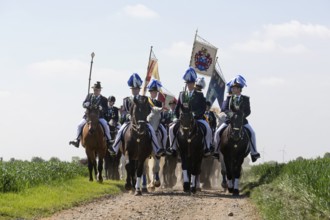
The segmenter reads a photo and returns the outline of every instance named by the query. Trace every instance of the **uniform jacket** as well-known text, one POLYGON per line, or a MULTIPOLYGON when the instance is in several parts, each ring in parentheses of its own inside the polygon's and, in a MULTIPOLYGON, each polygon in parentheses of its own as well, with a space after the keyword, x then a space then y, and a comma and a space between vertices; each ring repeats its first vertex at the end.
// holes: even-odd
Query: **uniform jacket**
POLYGON ((124 110, 125 110, 127 114, 126 115, 126 121, 130 121, 129 120, 131 112, 131 107, 132 107, 134 103, 133 102, 133 97, 131 96, 124 98, 123 102, 124 110))
MULTIPOLYGON (((244 95, 241 95, 238 104, 239 108, 237 111, 235 107, 234 108, 234 103, 235 101, 233 97, 235 96, 227 96, 226 100, 223 102, 221 110, 226 113, 231 112, 229 111, 235 112, 239 111, 243 112, 244 116, 244 124, 247 124, 248 122, 246 118, 247 117, 249 116, 251 112, 250 105, 249 97, 244 95)), ((228 123, 228 122, 229 121, 225 122, 228 123)))
POLYGON ((95 97, 93 93, 91 93, 87 95, 82 105, 85 109, 85 105, 84 104, 88 102, 92 105, 100 106, 102 107, 102 111, 101 109, 99 118, 104 118, 106 113, 108 112, 108 102, 107 98, 101 95, 100 95, 97 97, 95 97))
POLYGON ((186 91, 180 92, 180 93, 177 104, 175 108, 175 113, 177 118, 179 118, 181 111, 186 107, 184 106, 188 106, 191 112, 195 115, 195 119, 202 119, 205 111, 206 109, 206 101, 204 96, 203 93, 198 91, 194 90, 192 95, 190 98, 188 95, 188 91, 186 91))
POLYGON ((110 107, 108 107, 108 110, 105 116, 105 118, 108 122, 112 119, 116 121, 117 122, 119 121, 119 117, 118 108, 114 106, 110 107))

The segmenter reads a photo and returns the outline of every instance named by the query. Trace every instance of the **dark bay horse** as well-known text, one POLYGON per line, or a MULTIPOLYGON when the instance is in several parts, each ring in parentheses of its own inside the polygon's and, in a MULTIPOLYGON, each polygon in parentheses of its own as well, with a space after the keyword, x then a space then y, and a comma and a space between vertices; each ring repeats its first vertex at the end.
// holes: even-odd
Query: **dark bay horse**
POLYGON ((203 157, 204 147, 204 135, 202 129, 198 123, 194 118, 192 112, 185 110, 180 114, 179 125, 179 131, 177 135, 178 147, 179 152, 181 157, 182 169, 184 181, 183 187, 185 192, 189 192, 196 193, 196 187, 200 188, 199 187, 199 176, 201 172, 201 165, 203 157))
POLYGON ((230 120, 231 122, 223 132, 221 136, 220 145, 220 150, 223 156, 223 158, 226 168, 226 173, 228 184, 228 191, 235 196, 239 196, 239 179, 241 175, 241 171, 243 162, 245 157, 249 154, 250 150, 248 144, 249 138, 247 132, 244 128, 244 122, 243 124, 244 116, 242 112, 238 111, 238 112, 234 113, 230 120))
MULTIPOLYGON (((122 154, 121 152, 118 152, 118 154, 114 156, 110 155, 109 151, 106 151, 105 160, 104 158, 105 169, 105 173, 106 179, 118 180, 120 179, 119 168, 120 161, 122 154)), ((110 133, 112 140, 114 140, 118 132, 117 124, 115 120, 111 119, 109 123, 110 133)))
POLYGON ((133 104, 130 110, 131 116, 131 121, 125 134, 124 137, 123 151, 125 156, 126 164, 125 166, 127 173, 125 188, 129 191, 135 184, 135 195, 141 195, 141 178, 143 171, 145 159, 150 156, 152 152, 151 134, 149 132, 148 126, 146 121, 147 117, 150 112, 150 105, 146 96, 140 96, 138 99, 134 98, 133 100, 133 104))
POLYGON ((104 136, 104 132, 102 126, 99 122, 99 110, 97 106, 92 106, 86 110, 87 119, 87 123, 83 126, 82 137, 81 141, 82 145, 85 149, 88 161, 89 179, 91 181, 93 181, 93 170, 94 168, 95 177, 101 184, 103 181, 102 175, 103 165, 103 160, 105 156, 106 150, 106 141, 104 136), (96 157, 98 157, 98 165, 96 162, 96 157), (97 169, 96 167, 97 164, 97 169))

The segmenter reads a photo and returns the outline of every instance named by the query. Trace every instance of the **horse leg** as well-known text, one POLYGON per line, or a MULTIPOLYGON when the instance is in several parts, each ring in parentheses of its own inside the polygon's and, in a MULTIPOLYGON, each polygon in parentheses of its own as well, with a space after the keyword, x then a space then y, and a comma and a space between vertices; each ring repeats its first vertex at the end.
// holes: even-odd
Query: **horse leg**
POLYGON ((155 157, 153 157, 154 161, 153 172, 154 176, 153 174, 153 184, 155 187, 159 187, 161 184, 159 176, 160 164, 160 159, 158 159, 155 157))
POLYGON ((126 178, 125 188, 126 190, 130 190, 132 189, 131 178, 131 165, 128 154, 126 151, 125 158, 125 163, 126 175, 127 173, 126 178))
POLYGON ((99 156, 98 165, 98 181, 99 183, 103 183, 102 170, 103 172, 103 156, 99 156))
POLYGON ((89 177, 89 181, 93 181, 93 163, 89 157, 88 159, 88 163, 89 177))
POLYGON ((190 190, 190 183, 188 174, 187 165, 187 159, 185 155, 181 154, 181 162, 183 178, 184 181, 183 186, 184 192, 189 192, 190 190))
POLYGON ((109 171, 110 167, 110 154, 107 150, 105 157, 104 158, 104 165, 105 173, 105 177, 107 180, 110 179, 110 175, 109 171))
POLYGON ((114 159, 114 166, 113 170, 114 176, 113 176, 115 180, 119 180, 120 179, 119 168, 120 159, 120 155, 116 155, 114 159))
POLYGON ((232 162, 232 158, 228 158, 228 155, 227 158, 224 154, 224 160, 226 169, 227 181, 228 187, 228 191, 229 193, 233 193, 233 178, 232 173, 233 175, 232 162))
POLYGON ((244 158, 242 159, 238 159, 235 161, 233 162, 235 163, 233 173, 234 171, 234 185, 233 196, 239 196, 239 179, 241 175, 241 166, 244 160, 244 158))
POLYGON ((228 185, 226 177, 227 173, 226 168, 226 164, 225 164, 223 155, 220 151, 220 156, 219 154, 220 158, 221 168, 222 181, 221 185, 223 188, 226 193, 227 188, 228 190, 228 185))
POLYGON ((148 159, 146 159, 144 163, 144 167, 142 177, 142 192, 147 193, 148 193, 147 184, 147 177, 146 173, 149 171, 147 171, 148 169, 149 168, 147 163, 148 159))
POLYGON ((139 196, 142 195, 141 188, 141 177, 143 172, 144 164, 145 161, 143 160, 138 160, 137 169, 137 176, 135 188, 135 196, 139 196))

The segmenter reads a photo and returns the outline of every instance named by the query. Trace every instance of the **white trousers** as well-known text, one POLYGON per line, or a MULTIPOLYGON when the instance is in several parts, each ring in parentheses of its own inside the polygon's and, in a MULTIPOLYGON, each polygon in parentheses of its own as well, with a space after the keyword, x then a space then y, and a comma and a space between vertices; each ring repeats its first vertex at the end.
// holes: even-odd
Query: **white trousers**
MULTIPOLYGON (((99 118, 99 121, 104 129, 106 138, 108 139, 106 140, 111 140, 110 131, 107 121, 103 118, 99 118)), ((77 128, 77 139, 79 139, 80 141, 82 130, 84 126, 87 122, 86 119, 83 118, 80 122, 77 128)))
MULTIPOLYGON (((250 154, 253 155, 259 154, 258 153, 256 143, 256 137, 255 133, 253 129, 249 124, 245 124, 244 127, 248 129, 250 131, 251 135, 251 139, 249 143, 250 150, 250 154)), ((228 125, 225 123, 223 123, 216 131, 214 136, 215 152, 218 153, 219 153, 220 147, 220 135, 221 131, 227 127, 228 125)))
MULTIPOLYGON (((203 124, 204 125, 206 129, 205 140, 205 146, 203 147, 208 147, 206 148, 210 149, 210 145, 212 140, 212 131, 209 125, 205 120, 199 119, 198 122, 203 124)), ((174 128, 176 124, 176 123, 173 123, 169 128, 169 136, 170 142, 172 149, 177 150, 177 139, 175 139, 174 128), (174 143, 173 141, 174 139, 174 143)), ((178 123, 180 122, 176 122, 178 123)))
MULTIPOLYGON (((124 131, 125 129, 129 124, 128 122, 125 122, 120 128, 116 136, 115 141, 113 145, 113 149, 117 154, 121 143, 121 139, 124 131)), ((147 125, 152 137, 152 145, 155 155, 158 152, 159 148, 158 142, 155 131, 149 123, 147 123, 147 125)))
POLYGON ((168 136, 167 132, 165 128, 162 124, 159 124, 157 135, 159 143, 159 147, 160 146, 164 149, 166 148, 166 144, 168 136))

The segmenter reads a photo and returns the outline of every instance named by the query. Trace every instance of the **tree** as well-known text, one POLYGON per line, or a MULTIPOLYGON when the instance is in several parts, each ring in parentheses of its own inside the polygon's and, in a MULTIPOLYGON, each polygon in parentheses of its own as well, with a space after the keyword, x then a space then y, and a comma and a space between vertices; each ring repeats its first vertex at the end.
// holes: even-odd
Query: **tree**
POLYGON ((330 152, 326 152, 323 157, 324 158, 330 158, 330 152))
POLYGON ((44 162, 44 158, 43 160, 41 157, 32 157, 31 162, 44 162))

